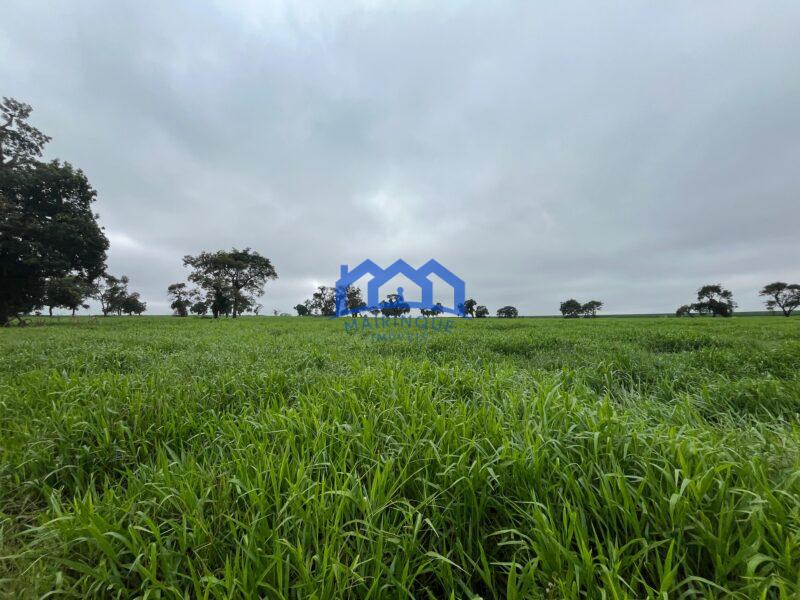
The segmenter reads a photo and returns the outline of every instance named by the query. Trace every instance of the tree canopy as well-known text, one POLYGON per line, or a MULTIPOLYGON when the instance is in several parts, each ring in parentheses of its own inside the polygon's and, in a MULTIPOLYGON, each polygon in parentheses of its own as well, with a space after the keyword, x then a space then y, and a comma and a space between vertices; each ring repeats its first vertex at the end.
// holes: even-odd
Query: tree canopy
POLYGON ((279 277, 270 260, 249 248, 242 250, 234 248, 230 251, 202 252, 196 256, 184 256, 184 265, 192 269, 189 280, 198 285, 206 292, 207 300, 215 318, 222 314, 229 314, 234 318, 257 305, 255 297, 263 294, 263 288, 267 281, 279 277))
POLYGON ((773 310, 776 308, 780 308, 784 316, 788 317, 791 316, 792 312, 800 306, 800 284, 789 284, 782 282, 774 282, 765 286, 759 293, 760 296, 765 296, 769 298, 766 302, 766 306, 768 310, 773 310))
POLYGON ((505 306, 497 310, 497 316, 501 318, 514 318, 518 317, 518 311, 515 307, 511 306, 505 306))
POLYGON ((82 280, 87 286, 104 272, 108 241, 97 221, 91 205, 97 197, 83 172, 75 169, 68 163, 53 162, 43 163, 36 160, 49 138, 26 123, 31 107, 6 97, 0 105, 3 123, 0 129, 0 324, 6 324, 12 318, 21 316, 44 304, 48 280, 70 276, 82 280))

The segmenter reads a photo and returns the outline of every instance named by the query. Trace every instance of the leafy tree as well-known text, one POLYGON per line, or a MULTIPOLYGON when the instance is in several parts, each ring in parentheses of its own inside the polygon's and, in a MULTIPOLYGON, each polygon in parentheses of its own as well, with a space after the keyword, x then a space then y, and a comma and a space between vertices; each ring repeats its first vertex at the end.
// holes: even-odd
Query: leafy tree
POLYGON ((204 316, 208 311, 208 306, 207 302, 202 300, 198 300, 191 306, 190 311, 194 314, 200 316, 204 316))
POLYGON ((429 309, 420 309, 422 316, 429 317, 434 317, 439 315, 444 312, 444 308, 440 301, 438 302, 429 309))
POLYGON ((723 288, 720 284, 713 284, 703 286, 698 290, 696 307, 701 314, 708 313, 718 316, 728 317, 732 316, 733 312, 737 305, 733 300, 732 292, 723 288))
POLYGON ((348 286, 345 291, 346 295, 347 309, 355 316, 359 316, 360 313, 366 310, 366 304, 362 297, 360 288, 352 286, 348 286))
POLYGON ((598 311, 602 309, 603 303, 604 302, 593 300, 583 304, 581 311, 584 316, 589 317, 596 317, 598 311))
POLYGON ((475 317, 478 318, 484 318, 488 316, 489 315, 489 311, 487 307, 483 305, 480 305, 476 307, 475 312, 475 317))
POLYGON ((175 315, 181 317, 187 317, 189 309, 196 301, 199 293, 195 290, 189 289, 186 283, 175 283, 168 286, 167 290, 169 297, 173 300, 170 306, 174 311, 175 315))
POLYGON ((467 316, 474 317, 477 303, 474 299, 468 299, 462 304, 460 304, 458 308, 461 315, 465 317, 467 316))
POLYGON ((308 308, 305 304, 297 304, 294 308, 297 312, 298 316, 307 316, 311 313, 310 312, 308 308))
POLYGON ((511 306, 506 306, 497 310, 497 316, 501 318, 514 318, 518 317, 518 311, 515 307, 511 306))
POLYGON ((44 146, 52 139, 26 122, 32 111, 31 106, 11 98, 4 97, 0 105, 0 112, 4 121, 0 126, 0 170, 11 169, 35 163, 37 157, 41 156, 44 146))
POLYGON ((137 291, 133 293, 128 294, 122 299, 119 305, 119 311, 124 313, 130 316, 134 314, 141 315, 146 309, 146 303, 140 300, 140 295, 137 291))
POLYGON ((101 310, 104 316, 114 312, 121 314, 122 301, 128 296, 127 285, 129 281, 128 277, 123 275, 119 278, 106 273, 95 287, 95 298, 101 303, 101 310))
POLYGON ((792 312, 800 306, 800 285, 796 284, 789 284, 782 282, 774 282, 765 286, 759 293, 760 296, 768 296, 769 298, 766 302, 767 310, 774 310, 776 307, 780 308, 784 316, 788 317, 791 316, 792 312))
POLYGON ((570 299, 561 303, 560 307, 560 311, 565 318, 576 318, 580 316, 583 309, 583 305, 575 299, 570 299))
POLYGON ((203 252, 196 256, 185 255, 183 263, 193 270, 188 279, 205 290, 211 301, 211 308, 215 318, 222 314, 230 314, 235 318, 255 302, 254 296, 263 294, 263 287, 268 280, 277 279, 277 274, 270 260, 249 248, 242 250, 234 248, 230 251, 203 252))
POLYGON ((675 313, 676 317, 689 317, 693 316, 692 311, 692 306, 685 304, 678 308, 675 313))
POLYGON ((401 295, 399 293, 395 294, 387 294, 387 300, 380 303, 381 311, 383 315, 388 317, 391 316, 396 318, 410 312, 410 306, 406 303, 401 295))
POLYGON ((217 318, 222 315, 229 316, 231 312, 233 303, 231 295, 222 285, 215 285, 209 292, 206 300, 211 311, 213 317, 217 318))
POLYGON ((332 316, 336 315, 336 305, 335 288, 324 286, 319 286, 316 292, 313 293, 308 306, 310 310, 311 314, 326 316, 332 316))
POLYGON ((90 306, 82 301, 89 295, 89 288, 84 280, 75 276, 67 276, 59 278, 52 278, 47 282, 45 292, 44 305, 48 307, 50 317, 53 313, 53 308, 59 307, 69 309, 74 317, 78 308, 87 308, 90 306))
POLYGON ((21 316, 44 304, 47 283, 50 279, 75 276, 90 285, 104 270, 108 242, 97 222, 91 206, 96 196, 84 174, 67 163, 43 163, 36 160, 49 138, 25 122, 31 111, 30 107, 12 99, 4 98, 0 106, 0 210, 0 325, 6 325, 13 317, 23 321, 21 316))

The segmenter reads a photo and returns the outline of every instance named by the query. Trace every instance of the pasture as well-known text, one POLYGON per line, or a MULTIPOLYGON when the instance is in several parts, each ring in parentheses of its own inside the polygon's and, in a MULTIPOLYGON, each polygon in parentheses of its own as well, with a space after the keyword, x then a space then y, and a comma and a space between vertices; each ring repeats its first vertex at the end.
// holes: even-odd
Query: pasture
POLYGON ((345 332, 340 322, 313 318, 184 319, 167 317, 44 319, 45 325, 0 330, 0 590, 9 596, 193 598, 599 598, 690 597, 790 598, 800 593, 800 319, 772 317, 458 320, 450 331, 433 333, 424 341, 373 341, 368 331, 345 332))

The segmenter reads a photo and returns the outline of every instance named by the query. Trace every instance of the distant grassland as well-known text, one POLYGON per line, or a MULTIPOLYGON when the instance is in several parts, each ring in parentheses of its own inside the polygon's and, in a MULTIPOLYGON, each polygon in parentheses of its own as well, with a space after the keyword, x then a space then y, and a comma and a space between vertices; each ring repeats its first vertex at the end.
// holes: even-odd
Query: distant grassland
POLYGON ((426 342, 371 342, 364 334, 346 335, 340 322, 309 318, 246 318, 226 320, 131 317, 47 321, 47 326, 0 330, 0 594, 29 598, 55 591, 69 597, 228 598, 597 598, 690 597, 796 598, 800 588, 800 318, 740 317, 729 319, 459 320, 453 334, 432 334, 426 342))

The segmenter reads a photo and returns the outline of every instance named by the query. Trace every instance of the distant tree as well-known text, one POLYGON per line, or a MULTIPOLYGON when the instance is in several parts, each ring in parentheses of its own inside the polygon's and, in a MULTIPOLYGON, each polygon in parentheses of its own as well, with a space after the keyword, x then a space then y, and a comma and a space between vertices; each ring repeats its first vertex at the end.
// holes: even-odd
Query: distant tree
POLYGON ((203 316, 207 314, 208 310, 208 306, 207 302, 202 300, 198 300, 191 306, 190 311, 194 314, 199 316, 203 316))
POLYGON ((332 316, 336 315, 336 303, 335 288, 324 286, 319 286, 317 290, 313 294, 309 304, 311 314, 326 316, 332 316))
POLYGON ((101 303, 101 310, 104 316, 114 312, 121 314, 121 310, 122 303, 128 294, 127 285, 129 281, 128 277, 123 275, 119 278, 109 274, 105 274, 100 282, 95 287, 95 298, 101 303))
POLYGON ((769 298, 766 302, 767 310, 774 310, 776 307, 780 308, 784 316, 788 317, 791 316, 792 312, 800 306, 800 285, 796 284, 789 284, 782 282, 774 282, 765 286, 759 293, 760 296, 768 296, 769 298))
POLYGON ((604 302, 593 300, 582 305, 581 313, 587 317, 596 317, 598 311, 602 309, 603 303, 604 302))
POLYGON ((487 307, 483 305, 480 305, 475 308, 475 317, 478 318, 483 318, 487 317, 490 313, 487 307))
POLYGON ((234 318, 255 303, 254 296, 263 294, 263 287, 268 280, 277 279, 277 274, 270 260, 249 248, 242 250, 234 248, 230 251, 203 252, 196 256, 185 255, 183 263, 192 269, 189 280, 204 289, 211 302, 211 309, 215 318, 222 314, 229 314, 234 318))
POLYGON ((692 306, 684 304, 676 310, 676 317, 689 317, 693 316, 692 311, 692 306))
POLYGON ((381 314, 381 309, 376 307, 373 307, 369 309, 368 312, 374 316, 381 314))
POLYGON ((128 315, 134 315, 132 314, 140 315, 146 311, 146 303, 140 300, 140 295, 137 291, 127 295, 122 300, 119 307, 120 312, 123 312, 128 315))
POLYGON ((50 316, 52 316, 54 308, 59 307, 66 308, 72 311, 73 317, 78 308, 86 306, 83 302, 84 298, 88 295, 88 289, 86 284, 81 278, 73 276, 65 276, 67 277, 52 278, 47 281, 45 291, 45 295, 43 305, 48 307, 50 316))
POLYGON ((477 306, 477 302, 473 299, 468 299, 462 304, 460 304, 458 308, 461 315, 465 317, 467 316, 474 317, 475 315, 475 311, 477 306))
POLYGON ((386 301, 381 302, 380 306, 381 308, 381 312, 384 316, 396 318, 410 312, 410 306, 404 299, 401 294, 397 293, 398 294, 388 294, 386 301))
POLYGON ((345 291, 346 295, 347 308, 352 315, 357 316, 362 312, 366 310, 366 305, 362 297, 360 288, 353 286, 348 286, 345 291))
POLYGON ((305 304, 299 304, 295 305, 294 310, 297 312, 298 316, 307 316, 311 313, 310 312, 308 308, 305 304))
POLYGON ((188 316, 189 308, 197 301, 198 293, 196 290, 192 290, 188 288, 186 283, 175 283, 168 286, 167 290, 169 297, 173 300, 170 306, 174 311, 175 316, 184 317, 188 316))
POLYGON ((428 309, 423 308, 419 310, 422 316, 429 317, 436 317, 444 312, 444 308, 440 301, 435 304, 428 309))
POLYGON ((697 302, 695 306, 700 313, 709 313, 715 316, 731 317, 737 305, 733 300, 732 292, 723 288, 720 284, 712 284, 701 287, 697 293, 697 302))
POLYGON ((580 316, 583 309, 583 305, 575 299, 570 299, 561 303, 560 307, 560 311, 565 318, 576 318, 580 316))
POLYGON ((501 318, 514 318, 518 317, 518 311, 515 307, 511 306, 506 306, 497 310, 497 316, 501 318))
POLYGON ((74 276, 90 284, 104 271, 108 241, 96 221, 97 215, 91 211, 96 194, 84 174, 67 163, 43 163, 36 160, 49 138, 26 122, 31 112, 30 106, 6 97, 0 105, 0 325, 6 325, 14 317, 24 324, 23 316, 44 304, 47 282, 52 279, 74 276))

